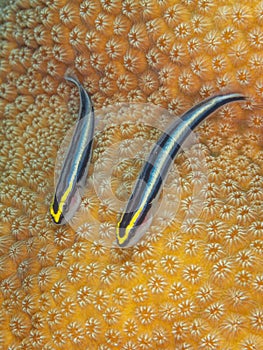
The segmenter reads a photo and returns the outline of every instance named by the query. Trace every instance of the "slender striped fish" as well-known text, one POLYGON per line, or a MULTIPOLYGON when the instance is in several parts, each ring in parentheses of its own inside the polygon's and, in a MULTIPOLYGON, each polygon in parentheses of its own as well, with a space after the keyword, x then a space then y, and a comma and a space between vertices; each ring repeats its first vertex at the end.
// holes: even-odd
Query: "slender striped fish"
POLYGON ((92 150, 94 130, 94 110, 89 96, 79 81, 74 77, 70 76, 66 76, 65 79, 70 82, 74 83, 79 88, 80 104, 78 120, 68 149, 62 167, 56 187, 54 196, 50 208, 50 213, 55 224, 64 224, 70 220, 74 215, 80 204, 81 200, 81 194, 85 186, 92 150))
POLYGON ((229 94, 214 96, 203 101, 192 108, 169 126, 153 147, 146 162, 141 171, 136 181, 131 195, 127 203, 125 210, 117 224, 116 231, 117 244, 121 247, 128 247, 135 244, 143 235, 151 223, 153 215, 154 204, 158 198, 164 181, 171 165, 179 151, 182 144, 191 132, 208 116, 222 106, 230 102, 246 100, 244 96, 238 93, 229 93, 229 94))

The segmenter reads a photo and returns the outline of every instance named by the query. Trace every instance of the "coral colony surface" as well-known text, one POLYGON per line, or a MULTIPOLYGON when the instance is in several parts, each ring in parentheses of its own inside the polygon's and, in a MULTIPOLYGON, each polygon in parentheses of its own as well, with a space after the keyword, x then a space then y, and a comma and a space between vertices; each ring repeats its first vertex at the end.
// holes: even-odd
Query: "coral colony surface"
POLYGON ((0 46, 1 171, 0 290, 0 348, 12 350, 32 349, 139 350, 158 349, 263 350, 263 269, 262 265, 263 243, 263 115, 262 111, 263 85, 263 2, 258 0, 122 0, 19 0, 12 2, 1 11, 0 46), (197 130, 198 140, 179 155, 169 176, 161 197, 161 208, 156 215, 145 238, 134 247, 121 249, 105 243, 104 238, 114 234, 119 213, 115 208, 116 200, 125 204, 142 163, 141 158, 149 151, 139 147, 157 139, 163 123, 160 117, 158 130, 134 119, 134 114, 142 114, 151 125, 156 109, 140 104, 149 103, 173 113, 169 118, 175 118, 199 101, 214 93, 239 91, 249 97, 246 102, 227 105, 205 121, 197 130), (79 100, 77 88, 62 78, 68 69, 72 69, 91 96, 96 114, 106 125, 95 138, 93 155, 88 184, 74 225, 55 226, 48 212, 54 188, 54 171, 59 148, 67 132, 75 122, 78 114, 79 100), (121 102, 137 103, 134 108, 123 113, 112 108, 121 102), (119 146, 118 160, 112 165, 111 155, 119 146))

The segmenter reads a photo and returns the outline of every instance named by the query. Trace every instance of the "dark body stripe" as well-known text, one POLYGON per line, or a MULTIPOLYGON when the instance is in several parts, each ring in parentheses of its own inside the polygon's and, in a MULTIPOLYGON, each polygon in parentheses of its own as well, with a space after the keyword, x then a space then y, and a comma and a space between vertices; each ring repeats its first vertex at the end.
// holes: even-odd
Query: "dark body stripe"
POLYGON ((136 229, 144 221, 152 206, 153 201, 158 197, 162 185, 167 175, 169 169, 183 143, 191 132, 208 116, 220 107, 230 102, 238 101, 246 99, 243 95, 236 93, 231 93, 224 95, 219 95, 206 99, 189 110, 167 128, 153 147, 147 160, 139 175, 131 196, 128 201, 126 208, 117 226, 117 241, 120 246, 126 246, 136 233, 136 229), (139 215, 137 211, 142 209, 139 215), (137 212, 136 220, 134 219, 137 212))
POLYGON ((94 131, 94 110, 89 95, 78 81, 72 77, 65 77, 65 79, 73 83, 78 87, 80 96, 80 104, 78 120, 68 149, 62 167, 55 191, 54 202, 53 207, 51 204, 51 214, 55 223, 60 224, 65 222, 65 214, 68 220, 73 216, 76 210, 72 210, 70 204, 77 190, 82 190, 85 185, 88 170, 88 166, 91 156, 94 131), (56 217, 60 209, 61 215, 56 217), (67 193, 65 198, 66 191, 67 193))

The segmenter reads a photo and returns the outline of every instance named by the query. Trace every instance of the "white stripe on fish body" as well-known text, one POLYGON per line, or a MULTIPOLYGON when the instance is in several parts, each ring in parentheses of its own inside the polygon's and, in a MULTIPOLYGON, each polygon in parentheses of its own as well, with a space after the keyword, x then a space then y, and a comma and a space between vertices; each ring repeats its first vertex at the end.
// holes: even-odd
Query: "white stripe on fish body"
POLYGON ((80 98, 80 104, 78 120, 74 130, 73 135, 64 160, 56 187, 54 196, 50 208, 50 212, 55 224, 64 224, 69 221, 73 217, 81 202, 81 193, 84 189, 88 172, 89 163, 91 158, 94 132, 94 110, 89 96, 77 78, 70 76, 65 76, 66 80, 73 83, 78 87, 80 98))
POLYGON ((125 209, 118 224, 116 229, 117 243, 120 247, 126 247, 137 242, 145 232, 143 228, 148 227, 144 223, 149 221, 152 214, 151 210, 153 203, 158 197, 164 181, 168 173, 170 166, 178 153, 183 143, 191 132, 198 125, 207 117, 223 105, 232 102, 245 100, 244 95, 237 93, 230 93, 228 94, 215 96, 207 99, 198 104, 182 115, 180 119, 173 122, 161 136, 152 149, 148 158, 139 175, 125 209))

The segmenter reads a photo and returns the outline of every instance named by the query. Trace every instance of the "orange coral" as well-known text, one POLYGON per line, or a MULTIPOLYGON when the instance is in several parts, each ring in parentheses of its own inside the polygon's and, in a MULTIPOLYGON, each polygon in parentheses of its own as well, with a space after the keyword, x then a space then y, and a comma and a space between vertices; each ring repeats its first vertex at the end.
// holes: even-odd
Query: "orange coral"
MULTIPOLYGON (((257 0, 234 3, 230 0, 177 0, 100 0, 85 1, 49 0, 16 0, 1 11, 0 73, 1 145, 1 194, 0 277, 1 281, 0 346, 4 349, 202 349, 263 349, 263 273, 262 269, 263 237, 263 182, 262 113, 255 106, 263 97, 262 65, 263 61, 263 3, 257 0), (97 230, 102 238, 115 231, 116 219, 114 204, 108 196, 109 185, 113 188, 118 199, 125 201, 141 165, 140 154, 133 160, 124 159, 128 152, 134 153, 134 144, 156 139, 158 132, 142 125, 136 125, 128 119, 119 127, 110 126, 96 137, 92 168, 101 171, 99 193, 88 187, 79 213, 91 213, 96 222, 89 221, 74 230, 68 226, 54 227, 47 211, 52 194, 54 166, 58 148, 78 109, 76 90, 64 82, 63 76, 67 68, 74 68, 86 88, 91 94, 96 109, 119 102, 149 102, 164 107, 178 116, 197 101, 219 91, 241 91, 250 98, 246 105, 228 105, 198 128, 202 145, 190 147, 191 152, 179 155, 176 170, 169 175, 163 196, 165 208, 152 224, 149 237, 134 247, 126 250, 106 247, 100 240, 86 239, 97 230), (103 176, 103 169, 110 169, 111 152, 118 141, 120 145, 121 158, 113 168, 110 183, 103 176), (207 161, 207 174, 200 172, 201 160, 207 161), (207 184, 202 186, 206 174, 207 184), (193 188, 199 195, 193 196, 193 188)), ((115 117, 108 108, 104 114, 105 120, 115 117)), ((152 109, 143 111, 146 118, 152 116, 152 109)))

